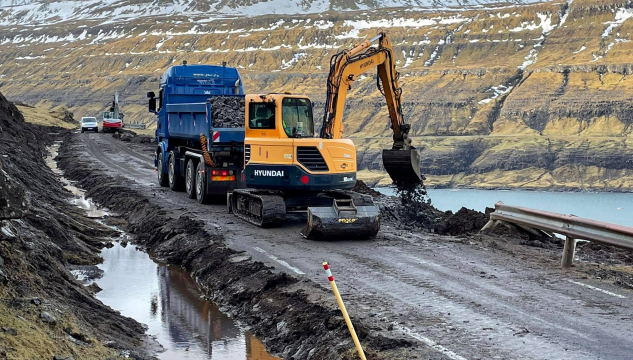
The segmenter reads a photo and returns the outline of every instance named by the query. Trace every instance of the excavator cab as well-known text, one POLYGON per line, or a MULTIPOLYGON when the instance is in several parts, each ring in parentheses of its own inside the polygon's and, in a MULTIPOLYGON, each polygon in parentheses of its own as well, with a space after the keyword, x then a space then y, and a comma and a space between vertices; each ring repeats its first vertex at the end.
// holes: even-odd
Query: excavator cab
POLYGON ((307 225, 301 232, 304 237, 310 239, 335 239, 368 238, 376 235, 380 227, 380 212, 370 197, 347 191, 356 185, 356 148, 350 139, 322 139, 315 136, 311 101, 307 97, 283 93, 279 94, 245 95, 246 116, 245 137, 245 167, 243 173, 246 189, 237 189, 228 197, 228 208, 237 216, 260 227, 274 227, 283 225, 287 212, 307 212, 307 225))

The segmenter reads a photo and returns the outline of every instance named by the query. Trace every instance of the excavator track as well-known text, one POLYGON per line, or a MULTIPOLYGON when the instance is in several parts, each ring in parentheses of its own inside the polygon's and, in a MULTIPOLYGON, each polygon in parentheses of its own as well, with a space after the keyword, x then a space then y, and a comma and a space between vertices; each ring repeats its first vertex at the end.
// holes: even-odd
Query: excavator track
POLYGON ((235 216, 252 224, 260 227, 267 228, 279 227, 284 224, 286 212, 286 206, 283 197, 269 192, 247 189, 240 189, 234 191, 229 198, 229 211, 233 212, 235 216))

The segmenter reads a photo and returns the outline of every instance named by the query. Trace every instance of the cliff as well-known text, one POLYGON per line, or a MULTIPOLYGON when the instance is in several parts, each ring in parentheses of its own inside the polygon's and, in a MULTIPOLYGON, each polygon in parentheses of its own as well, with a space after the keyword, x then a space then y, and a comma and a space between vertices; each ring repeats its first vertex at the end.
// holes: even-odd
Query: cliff
MULTIPOLYGON (((632 4, 625 0, 577 0, 454 8, 422 4, 404 3, 398 8, 331 2, 329 9, 342 9, 351 11, 326 11, 308 14, 285 13, 270 16, 270 8, 238 16, 212 16, 195 11, 149 16, 110 18, 106 15, 69 17, 0 27, 0 89, 12 99, 34 104, 41 101, 69 107, 77 117, 99 113, 118 89, 128 121, 152 121, 145 105, 145 92, 157 89, 158 76, 170 65, 182 62, 219 64, 224 61, 241 69, 247 92, 290 91, 309 95, 317 104, 323 104, 325 79, 330 57, 342 48, 374 35, 379 28, 388 32, 393 41, 404 94, 403 108, 407 121, 412 123, 415 144, 422 149, 422 166, 430 185, 449 186, 593 189, 627 191, 632 189, 631 174, 633 167, 630 149, 633 87, 631 56, 632 4)), ((380 170, 379 148, 389 144, 387 113, 371 72, 354 84, 346 109, 346 132, 360 146, 359 165, 364 169, 380 170)), ((376 173, 365 174, 376 180, 384 178, 376 173)), ((13 18, 4 11, 5 25, 13 18)))

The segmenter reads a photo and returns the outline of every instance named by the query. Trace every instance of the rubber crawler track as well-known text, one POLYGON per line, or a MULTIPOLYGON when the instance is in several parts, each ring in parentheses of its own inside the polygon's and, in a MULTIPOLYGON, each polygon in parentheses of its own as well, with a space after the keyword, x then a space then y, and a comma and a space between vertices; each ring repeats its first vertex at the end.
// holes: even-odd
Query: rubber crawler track
POLYGON ((284 200, 280 195, 273 195, 257 194, 256 191, 245 189, 241 189, 233 191, 232 209, 233 213, 239 218, 257 226, 265 228, 279 227, 283 225, 285 220, 286 208, 284 200), (246 210, 239 210, 237 204, 241 201, 256 201, 260 203, 262 207, 262 216, 258 216, 251 213, 246 210))

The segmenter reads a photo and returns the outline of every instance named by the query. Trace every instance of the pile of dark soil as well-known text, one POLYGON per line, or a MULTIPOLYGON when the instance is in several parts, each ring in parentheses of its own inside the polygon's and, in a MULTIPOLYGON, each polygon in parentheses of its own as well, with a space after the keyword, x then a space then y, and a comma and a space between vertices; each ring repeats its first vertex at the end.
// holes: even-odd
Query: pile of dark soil
POLYGON ((121 129, 116 133, 112 134, 112 137, 121 141, 128 142, 144 144, 154 143, 155 141, 154 137, 143 135, 139 135, 129 130, 121 129))
POLYGON ((214 96, 209 99, 211 106, 211 110, 212 126, 219 128, 235 128, 244 127, 245 115, 244 111, 245 108, 244 97, 236 96, 214 96))
MULTIPOLYGON (((633 266, 633 251, 612 246, 589 242, 577 242, 576 249, 576 256, 582 260, 594 262, 616 266, 620 265, 633 266)), ((562 239, 558 242, 562 243, 562 239)), ((631 276, 633 276, 633 272, 632 270, 631 276)))
MULTIPOLYGON (((77 181, 82 188, 90 189, 86 195, 100 204, 125 216, 128 223, 119 225, 135 236, 135 242, 163 261, 183 268, 190 273, 209 298, 224 309, 233 317, 248 325, 259 338, 264 339, 271 352, 282 355, 286 359, 345 359, 354 347, 349 338, 349 333, 339 311, 323 304, 322 300, 314 300, 324 291, 308 280, 300 281, 284 273, 276 272, 262 263, 253 261, 243 253, 235 251, 226 246, 223 232, 185 215, 178 217, 162 209, 159 202, 130 186, 128 181, 117 181, 96 165, 78 155, 79 150, 74 147, 81 143, 72 135, 68 135, 60 151, 59 163, 66 177, 77 181)), ((361 339, 368 347, 369 353, 386 349, 411 346, 407 341, 389 339, 376 335, 369 335, 369 326, 355 321, 355 325, 361 339)))
POLYGON ((0 346, 9 358, 51 358, 57 354, 63 357, 74 356, 78 358, 104 358, 120 354, 118 350, 106 348, 103 343, 115 340, 117 349, 129 351, 134 358, 145 358, 138 346, 142 341, 143 327, 132 319, 123 317, 94 298, 84 286, 76 281, 68 269, 71 265, 93 265, 100 262, 99 250, 108 241, 105 237, 114 235, 111 230, 86 217, 80 209, 70 205, 67 200, 70 196, 44 161, 46 146, 55 140, 54 131, 65 131, 26 123, 18 109, 0 94, 0 192, 0 324, 15 331, 0 333, 0 346), (78 341, 66 332, 65 327, 86 341, 78 341))
POLYGON ((443 219, 436 224, 435 231, 440 234, 456 236, 471 233, 477 233, 485 226, 489 219, 489 213, 491 209, 487 209, 486 214, 463 207, 455 214, 449 211, 445 213, 443 219))
POLYGON ((377 197, 381 197, 385 196, 381 193, 366 185, 364 181, 360 180, 357 180, 355 185, 351 190, 355 192, 367 195, 370 195, 375 198, 377 197))

